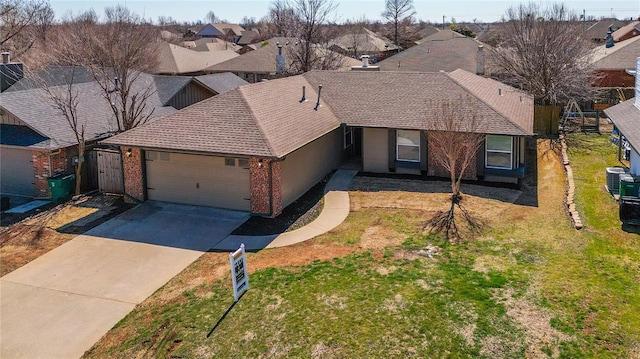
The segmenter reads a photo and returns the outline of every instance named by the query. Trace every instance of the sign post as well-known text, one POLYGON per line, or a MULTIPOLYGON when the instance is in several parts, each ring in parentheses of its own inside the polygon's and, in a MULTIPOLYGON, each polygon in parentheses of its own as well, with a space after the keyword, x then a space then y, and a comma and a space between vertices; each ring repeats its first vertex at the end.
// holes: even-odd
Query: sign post
POLYGON ((244 244, 241 244, 240 248, 234 252, 229 254, 230 259, 232 282, 234 297, 234 302, 238 301, 241 294, 249 289, 249 281, 247 269, 246 264, 246 259, 245 248, 244 244))

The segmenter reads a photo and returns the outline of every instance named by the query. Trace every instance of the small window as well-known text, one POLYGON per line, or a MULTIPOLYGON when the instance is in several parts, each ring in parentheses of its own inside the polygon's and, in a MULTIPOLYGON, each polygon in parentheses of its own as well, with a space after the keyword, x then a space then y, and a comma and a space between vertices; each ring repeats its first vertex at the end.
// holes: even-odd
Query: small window
POLYGON ((233 158, 225 158, 225 166, 235 166, 235 159, 233 158))
POLYGON ((513 138, 511 136, 487 135, 485 143, 486 147, 485 155, 486 161, 485 167, 489 168, 504 169, 512 169, 513 138))
POLYGON ((346 149, 353 145, 353 132, 351 127, 349 126, 345 126, 344 129, 344 149, 346 149))
POLYGON ((399 161, 416 162, 420 162, 420 131, 396 130, 396 159, 399 161))
POLYGON ((170 159, 170 153, 166 152, 158 152, 159 158, 159 160, 164 161, 169 161, 170 159))
POLYGON ((148 160, 154 161, 152 160, 157 160, 158 154, 158 152, 154 151, 146 151, 145 154, 145 158, 148 160))
POLYGON ((238 166, 242 168, 249 168, 249 160, 247 159, 238 159, 238 166))

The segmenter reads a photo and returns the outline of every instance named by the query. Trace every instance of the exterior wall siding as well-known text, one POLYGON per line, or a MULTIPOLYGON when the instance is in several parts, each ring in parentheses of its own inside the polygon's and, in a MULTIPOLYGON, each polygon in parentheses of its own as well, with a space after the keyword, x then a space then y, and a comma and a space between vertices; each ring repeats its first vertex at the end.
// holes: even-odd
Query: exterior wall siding
POLYGON ((203 87, 192 82, 191 82, 182 89, 169 101, 169 105, 179 110, 186 107, 214 96, 212 92, 203 88, 203 87))
POLYGON ((595 87, 613 87, 630 88, 634 86, 635 80, 633 76, 628 74, 625 70, 604 70, 600 71, 596 71, 597 76, 600 76, 594 84, 595 87))
POLYGON ((363 150, 362 155, 363 171, 367 172, 382 173, 389 173, 389 148, 388 129, 370 128, 363 128, 363 150))
POLYGON ((339 167, 342 161, 343 137, 343 129, 340 127, 286 156, 282 164, 282 195, 283 207, 287 206, 297 199, 321 180, 325 176, 333 170, 339 167))
POLYGON ((282 211, 282 194, 281 171, 281 162, 274 159, 269 159, 253 157, 249 159, 250 173, 251 199, 251 213, 254 214, 268 216, 272 218, 278 216, 282 211))
POLYGON ((139 148, 131 148, 131 155, 126 155, 127 151, 130 147, 121 147, 123 166, 123 172, 125 188, 125 201, 129 202, 129 203, 137 201, 144 201, 145 197, 143 166, 143 151, 139 148))

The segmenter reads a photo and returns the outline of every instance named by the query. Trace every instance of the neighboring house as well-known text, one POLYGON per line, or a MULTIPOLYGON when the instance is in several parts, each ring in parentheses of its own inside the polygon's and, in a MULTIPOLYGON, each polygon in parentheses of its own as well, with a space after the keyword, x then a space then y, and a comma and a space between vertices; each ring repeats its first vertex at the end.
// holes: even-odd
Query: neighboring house
POLYGON ((329 42, 330 49, 334 50, 341 53, 354 58, 358 58, 362 55, 367 55, 371 56, 371 62, 374 63, 387 57, 394 53, 398 52, 400 48, 390 40, 375 33, 363 27, 359 32, 346 34, 334 39, 329 42))
POLYGON ((627 142, 630 146, 630 174, 640 176, 640 77, 639 73, 640 67, 640 57, 636 58, 635 85, 635 97, 609 108, 604 110, 621 134, 625 136, 627 142))
POLYGON ((478 74, 484 74, 486 57, 485 53, 487 50, 482 43, 476 40, 465 36, 451 30, 446 29, 438 32, 430 37, 424 39, 417 45, 377 63, 382 71, 430 72, 444 71, 449 72, 459 68, 471 72, 478 74))
POLYGON ((1 56, 3 61, 0 64, 0 92, 3 92, 9 88, 24 77, 24 65, 20 62, 14 62, 10 61, 10 52, 2 52, 1 56))
POLYGON ((359 161, 363 171, 378 173, 400 173, 447 176, 447 171, 436 162, 431 139, 439 129, 432 119, 443 101, 455 101, 461 112, 476 114, 480 122, 479 132, 486 134, 486 141, 466 175, 467 179, 515 183, 525 174, 525 138, 533 135, 533 98, 518 90, 462 70, 449 73, 416 73, 365 71, 313 71, 300 75, 243 86, 103 141, 107 144, 120 146, 123 153, 125 192, 135 198, 220 207, 248 211, 255 215, 274 217, 334 169, 338 168, 345 159, 359 161))
MULTIPOLYGON (((284 57, 284 65, 283 72, 290 72, 292 64, 292 51, 293 47, 298 46, 298 42, 295 38, 277 37, 255 44, 256 49, 229 60, 216 64, 205 69, 204 71, 210 73, 231 72, 251 83, 255 83, 267 79, 273 79, 276 75, 276 60, 279 50, 278 45, 282 45, 282 54, 284 57)), ((361 65, 360 61, 347 57, 338 54, 342 60, 342 69, 347 70, 354 66, 361 65)))
POLYGON ((594 86, 605 88, 633 88, 634 82, 634 78, 626 70, 635 68, 635 59, 640 53, 640 36, 637 36, 614 44, 615 46, 607 48, 606 45, 602 45, 593 50, 593 55, 592 62, 598 78, 594 86))
POLYGON ((198 38, 200 39, 190 40, 184 41, 180 43, 180 46, 191 50, 203 52, 204 51, 233 50, 237 52, 241 48, 232 42, 226 41, 222 39, 214 38, 198 38))
POLYGON ((211 66, 234 58, 240 56, 232 49, 226 50, 200 51, 196 51, 176 45, 167 43, 158 44, 159 48, 159 64, 156 70, 156 74, 175 75, 190 75, 203 74, 205 69, 211 66))
POLYGON ((241 37, 236 41, 237 45, 241 46, 245 46, 256 42, 260 38, 260 34, 256 31, 250 30, 246 30, 248 31, 243 31, 241 37))
POLYGON ((595 44, 604 44, 605 40, 609 33, 612 33, 628 24, 624 21, 615 19, 603 19, 595 22, 586 23, 585 28, 586 28, 585 33, 586 38, 590 40, 595 44))
POLYGON ((213 37, 220 38, 226 38, 233 39, 233 42, 235 42, 242 36, 242 32, 246 30, 240 26, 235 24, 219 23, 212 24, 206 24, 196 32, 195 36, 201 38, 209 38, 213 37))
MULTIPOLYGON (((66 118, 53 107, 51 100, 42 88, 41 82, 25 78, 0 95, 0 147, 1 157, 0 194, 42 198, 50 197, 47 178, 56 174, 73 172, 73 160, 78 156, 75 136, 68 124, 66 118)), ((153 117, 159 117, 246 83, 232 74, 219 74, 215 77, 207 76, 196 79, 189 77, 157 76, 141 74, 134 86, 135 91, 141 91, 149 88, 154 93, 147 101, 146 111, 152 111, 153 117)), ((103 91, 86 69, 76 69, 74 75, 74 87, 79 93, 79 118, 86 121, 86 140, 90 144, 109 136, 117 129, 111 108, 103 96, 103 91)), ((65 89, 65 74, 70 74, 71 68, 67 67, 51 68, 46 76, 41 77, 53 91, 65 89)))
POLYGON ((632 21, 632 22, 620 28, 612 33, 612 35, 614 42, 620 42, 640 35, 640 21, 632 21))

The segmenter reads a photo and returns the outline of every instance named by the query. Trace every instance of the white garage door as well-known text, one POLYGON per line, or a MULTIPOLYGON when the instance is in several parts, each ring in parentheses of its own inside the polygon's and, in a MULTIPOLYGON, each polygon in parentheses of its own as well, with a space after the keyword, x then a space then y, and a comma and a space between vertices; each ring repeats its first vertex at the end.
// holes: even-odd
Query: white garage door
POLYGON ((250 211, 250 181, 248 160, 244 159, 152 151, 145 151, 148 199, 152 200, 226 208, 246 211, 250 211))
POLYGON ((0 150, 0 193, 5 194, 33 197, 35 195, 34 170, 32 159, 32 150, 26 150, 2 147, 0 150))

